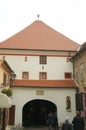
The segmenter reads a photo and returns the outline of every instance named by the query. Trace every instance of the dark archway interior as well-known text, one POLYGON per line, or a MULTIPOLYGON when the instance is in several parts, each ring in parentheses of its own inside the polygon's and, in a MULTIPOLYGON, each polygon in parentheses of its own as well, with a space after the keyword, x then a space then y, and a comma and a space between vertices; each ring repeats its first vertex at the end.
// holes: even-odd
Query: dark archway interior
POLYGON ((57 108, 55 104, 47 100, 43 100, 38 99, 34 100, 33 100, 25 104, 22 111, 22 126, 24 127, 40 125, 46 125, 47 119, 47 115, 48 115, 50 111, 55 112, 57 112, 57 108))

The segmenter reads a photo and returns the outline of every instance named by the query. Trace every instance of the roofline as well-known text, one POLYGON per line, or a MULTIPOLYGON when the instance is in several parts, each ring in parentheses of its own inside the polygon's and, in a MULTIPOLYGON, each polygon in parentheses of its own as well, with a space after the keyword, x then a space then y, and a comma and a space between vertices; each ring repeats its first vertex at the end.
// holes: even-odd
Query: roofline
POLYGON ((67 86, 68 87, 62 86, 17 86, 13 85, 12 87, 26 87, 33 88, 31 87, 35 88, 33 87, 37 88, 41 88, 39 87, 44 88, 65 88, 68 89, 66 88, 72 89, 76 89, 77 87, 78 86, 73 87, 67 86))
POLYGON ((2 65, 3 63, 9 68, 10 72, 14 72, 9 65, 6 60, 2 60, 2 65))
POLYGON ((43 49, 24 49, 12 48, 0 48, 0 50, 4 50, 2 49, 7 50, 23 50, 36 51, 57 51, 61 52, 59 51, 64 52, 77 52, 77 49, 76 51, 72 50, 49 50, 45 49, 47 50, 43 49))
POLYGON ((9 65, 6 60, 2 61, 5 63, 12 73, 13 72, 14 72, 9 65))
POLYGON ((28 80, 16 79, 14 82, 13 88, 14 87, 36 87, 40 88, 41 87, 46 88, 44 87, 51 88, 76 88, 77 86, 76 82, 73 80, 28 80))
POLYGON ((84 48, 81 50, 76 52, 76 53, 71 59, 70 57, 70 61, 71 61, 77 56, 81 53, 86 50, 86 48, 84 48))

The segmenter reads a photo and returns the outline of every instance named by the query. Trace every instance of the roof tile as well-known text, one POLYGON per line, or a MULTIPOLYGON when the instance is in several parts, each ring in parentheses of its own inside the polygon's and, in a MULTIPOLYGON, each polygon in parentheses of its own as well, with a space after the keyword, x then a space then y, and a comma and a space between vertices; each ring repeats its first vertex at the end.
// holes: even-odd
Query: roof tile
POLYGON ((77 87, 76 82, 75 84, 74 80, 17 80, 17 78, 14 82, 14 87, 49 87, 62 88, 62 87, 65 88, 73 88, 77 87))
POLYGON ((79 45, 79 44, 71 40, 65 36, 53 29, 41 21, 38 20, 38 21, 33 22, 33 23, 21 31, 4 41, 0 43, 0 48, 18 49, 23 49, 40 50, 53 50, 72 51, 76 51, 78 49, 79 45))

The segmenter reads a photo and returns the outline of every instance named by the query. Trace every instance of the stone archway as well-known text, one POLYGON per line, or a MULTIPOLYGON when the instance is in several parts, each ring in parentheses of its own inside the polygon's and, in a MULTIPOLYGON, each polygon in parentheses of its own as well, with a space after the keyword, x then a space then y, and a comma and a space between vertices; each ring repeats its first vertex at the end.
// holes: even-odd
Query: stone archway
POLYGON ((36 100, 32 100, 28 102, 23 106, 22 113, 22 126, 24 127, 33 126, 40 125, 44 125, 42 126, 46 125, 47 119, 47 115, 48 115, 50 111, 55 112, 57 112, 57 108, 55 104, 53 102, 46 100, 38 99, 34 99, 36 100))

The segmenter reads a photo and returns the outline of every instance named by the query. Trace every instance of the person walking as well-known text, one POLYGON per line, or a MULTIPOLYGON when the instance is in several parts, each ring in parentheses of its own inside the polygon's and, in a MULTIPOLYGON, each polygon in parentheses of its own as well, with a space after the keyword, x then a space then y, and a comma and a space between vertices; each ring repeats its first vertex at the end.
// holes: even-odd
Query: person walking
POLYGON ((48 127, 48 130, 51 130, 52 126, 52 113, 51 111, 48 115, 47 123, 48 127))
POLYGON ((54 130, 58 130, 58 119, 56 111, 55 114, 54 112, 52 116, 53 122, 53 126, 54 130))
MULTIPOLYGON (((72 125, 69 121, 69 118, 67 117, 66 116, 65 121, 62 125, 62 126, 61 130, 72 130, 72 125)), ((78 129, 77 128, 77 130, 78 130, 78 129)))
POLYGON ((74 126, 74 130, 84 130, 85 124, 83 118, 81 116, 80 112, 78 110, 76 113, 76 116, 73 118, 72 123, 74 126))

